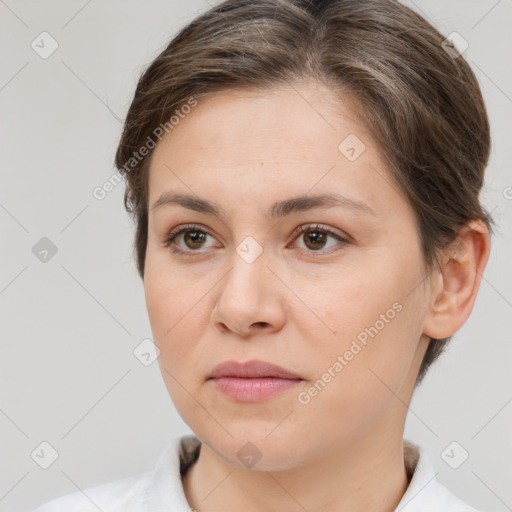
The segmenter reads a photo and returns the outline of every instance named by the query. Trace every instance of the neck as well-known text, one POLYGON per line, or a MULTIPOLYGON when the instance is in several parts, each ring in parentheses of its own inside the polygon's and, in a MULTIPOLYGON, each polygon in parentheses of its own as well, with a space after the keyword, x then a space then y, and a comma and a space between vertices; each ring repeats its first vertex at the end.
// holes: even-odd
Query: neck
POLYGON ((252 512, 289 510, 294 507, 299 510, 330 512, 391 512, 395 510, 408 485, 408 480, 405 466, 402 436, 383 436, 367 435, 337 449, 329 449, 328 454, 309 461, 304 465, 281 471, 260 471, 237 468, 221 459, 203 443, 199 458, 183 478, 183 487, 189 504, 198 512, 209 512, 221 509, 225 512, 243 511, 252 512))

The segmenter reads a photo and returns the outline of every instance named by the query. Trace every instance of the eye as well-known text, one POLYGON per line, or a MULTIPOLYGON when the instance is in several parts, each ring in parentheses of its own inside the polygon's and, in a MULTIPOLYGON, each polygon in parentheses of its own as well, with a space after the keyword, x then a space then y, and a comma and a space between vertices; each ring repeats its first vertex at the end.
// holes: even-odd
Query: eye
MULTIPOLYGON (((168 248, 173 252, 188 256, 192 256, 196 253, 200 253, 199 249, 205 248, 205 242, 208 237, 214 238, 199 225, 183 225, 171 231, 164 239, 163 245, 168 248), (180 239, 184 245, 180 245, 180 239)), ((340 235, 334 231, 317 224, 315 225, 305 225, 301 226, 294 231, 294 235, 298 235, 296 239, 302 238, 305 242, 306 248, 309 252, 323 252, 333 246, 339 245, 342 247, 350 243, 348 239, 340 235), (333 239, 338 242, 330 245, 327 243, 329 238, 333 239)))
POLYGON ((195 225, 184 225, 171 231, 165 238, 163 245, 169 248, 173 252, 188 255, 192 252, 198 252, 197 249, 204 248, 204 243, 207 238, 212 236, 204 230, 201 226, 195 225), (177 242, 180 238, 185 245, 185 247, 181 246, 177 242))
POLYGON ((344 246, 351 242, 347 239, 329 228, 321 227, 322 226, 317 224, 315 225, 304 225, 299 227, 294 233, 299 235, 296 239, 303 239, 306 247, 309 251, 307 252, 319 252, 334 246, 339 245, 344 246), (328 245, 327 243, 329 238, 330 238, 342 243, 328 245))

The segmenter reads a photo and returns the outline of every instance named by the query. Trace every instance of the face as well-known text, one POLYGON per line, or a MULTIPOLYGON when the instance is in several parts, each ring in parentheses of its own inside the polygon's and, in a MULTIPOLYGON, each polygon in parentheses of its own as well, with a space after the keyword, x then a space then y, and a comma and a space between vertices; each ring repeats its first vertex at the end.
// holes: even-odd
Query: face
POLYGON ((422 283, 425 274, 413 210, 393 181, 373 140, 357 120, 349 100, 341 100, 318 84, 304 84, 266 92, 244 91, 219 93, 202 99, 155 148, 150 167, 148 237, 144 283, 147 306, 155 343, 160 351, 159 363, 166 386, 180 415, 204 444, 225 460, 240 467, 239 450, 251 450, 246 443, 252 442, 262 455, 259 469, 287 469, 369 440, 395 428, 400 436, 406 409, 397 397, 408 401, 426 344, 423 328, 429 295, 422 283), (293 373, 296 379, 264 378, 210 378, 216 366, 228 360, 243 363, 256 360, 271 363, 293 373), (316 196, 332 196, 330 200, 318 201, 316 196))

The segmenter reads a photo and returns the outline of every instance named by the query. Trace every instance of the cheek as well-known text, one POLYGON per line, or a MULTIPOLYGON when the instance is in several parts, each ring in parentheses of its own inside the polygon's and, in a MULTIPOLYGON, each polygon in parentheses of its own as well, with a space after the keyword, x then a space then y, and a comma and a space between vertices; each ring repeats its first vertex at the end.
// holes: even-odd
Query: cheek
POLYGON ((416 313, 413 307, 406 306, 383 326, 375 321, 375 313, 385 313, 387 309, 371 304, 364 313, 364 321, 356 326, 354 320, 348 317, 346 322, 338 324, 339 329, 334 342, 330 339, 322 347, 322 356, 315 355, 315 376, 297 402, 298 412, 303 421, 314 418, 322 418, 318 425, 313 419, 321 435, 329 436, 331 432, 337 432, 339 441, 349 442, 370 428, 391 411, 403 407, 399 399, 401 386, 407 375, 414 357, 416 344, 413 317, 416 313))
POLYGON ((152 323, 157 329, 159 335, 165 333, 184 316, 188 308, 192 307, 189 303, 197 300, 198 291, 190 286, 190 281, 179 267, 171 264, 172 260, 167 250, 149 246, 146 255, 144 286, 147 309, 152 323))
POLYGON ((309 291, 305 288, 302 294, 311 305, 311 309, 321 318, 329 329, 337 347, 341 349, 346 341, 353 339, 360 335, 362 342, 367 335, 367 329, 371 328, 376 322, 379 332, 384 331, 399 315, 396 310, 400 308, 404 298, 400 284, 400 278, 396 276, 397 271, 388 265, 383 264, 384 269, 376 268, 375 264, 366 266, 362 265, 341 269, 338 274, 309 287, 309 291))
POLYGON ((421 333, 422 317, 425 308, 420 287, 411 293, 422 278, 419 263, 412 255, 407 262, 383 258, 373 264, 368 272, 364 265, 344 274, 343 280, 325 281, 322 294, 316 291, 310 297, 317 311, 324 311, 323 321, 335 334, 324 329, 324 335, 316 337, 315 366, 318 378, 330 370, 337 377, 331 380, 338 382, 329 388, 339 388, 339 392, 349 400, 366 397, 370 400, 373 395, 385 393, 390 394, 388 387, 394 390, 399 388, 413 360, 421 333))
POLYGON ((147 250, 144 287, 147 310, 155 343, 161 351, 160 360, 166 361, 166 367, 169 367, 171 362, 174 367, 180 361, 185 351, 193 344, 185 342, 194 338, 194 330, 199 323, 194 321, 201 309, 201 294, 197 287, 191 286, 183 274, 169 264, 169 258, 157 251, 147 250))
POLYGON ((159 265, 150 257, 147 261, 144 284, 148 314, 155 344, 160 351, 158 362, 167 390, 177 410, 186 421, 201 413, 195 407, 195 401, 191 399, 190 393, 196 389, 198 376, 196 365, 198 360, 196 340, 201 339, 202 326, 206 319, 204 315, 205 297, 201 300, 203 293, 191 286, 178 273, 163 262, 159 265))
POLYGON ((178 410, 190 406, 190 396, 187 391, 195 394, 204 377, 204 371, 210 367, 212 358, 216 356, 215 349, 205 346, 209 337, 205 331, 210 324, 211 312, 214 306, 212 296, 215 284, 219 278, 212 272, 209 277, 199 278, 183 270, 182 266, 172 265, 168 255, 156 250, 147 254, 144 287, 148 314, 155 344, 160 351, 158 361, 167 388, 178 410))

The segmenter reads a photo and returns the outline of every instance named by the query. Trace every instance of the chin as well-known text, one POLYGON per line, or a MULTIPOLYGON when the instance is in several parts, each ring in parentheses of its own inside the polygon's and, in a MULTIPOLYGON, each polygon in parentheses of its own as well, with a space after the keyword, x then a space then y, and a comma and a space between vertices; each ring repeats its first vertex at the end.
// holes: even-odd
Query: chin
POLYGON ((282 425, 277 427, 275 423, 266 422, 261 422, 244 423, 240 422, 236 425, 225 425, 231 436, 219 426, 215 432, 207 431, 203 428, 194 430, 195 435, 219 457, 229 464, 241 469, 249 469, 257 471, 282 471, 297 467, 306 456, 303 452, 304 446, 301 450, 297 449, 301 444, 302 438, 295 439, 289 430, 282 425))

